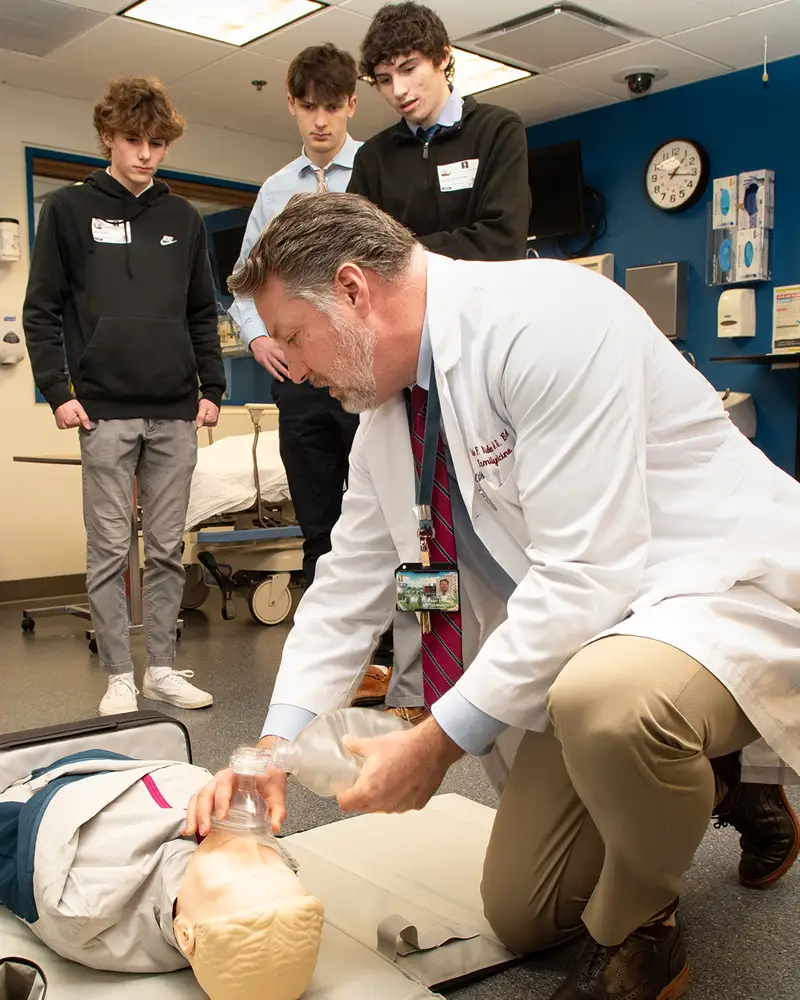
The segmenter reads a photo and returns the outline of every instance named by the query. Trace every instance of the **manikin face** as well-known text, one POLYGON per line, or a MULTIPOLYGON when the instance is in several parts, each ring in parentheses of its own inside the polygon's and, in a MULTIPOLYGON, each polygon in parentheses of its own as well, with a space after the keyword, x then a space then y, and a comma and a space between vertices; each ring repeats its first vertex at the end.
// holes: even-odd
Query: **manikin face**
POLYGON ((371 326, 356 314, 331 316, 302 299, 288 297, 280 280, 271 279, 255 299, 257 308, 272 336, 283 348, 292 380, 297 383, 308 380, 317 387, 328 387, 330 395, 339 400, 346 412, 356 413, 376 408, 396 390, 382 386, 376 376, 376 336, 371 326))
POLYGON ((307 987, 315 967, 323 921, 322 904, 308 894, 303 885, 274 849, 258 843, 255 838, 213 830, 194 852, 180 885, 173 927, 177 944, 192 966, 198 982, 212 1000, 297 1000, 307 987))
POLYGON ((349 119, 356 113, 357 97, 343 98, 327 103, 319 103, 311 93, 302 99, 288 96, 289 112, 296 117, 298 127, 307 155, 321 166, 325 166, 341 149, 346 139, 349 119))
POLYGON ((115 132, 103 135, 103 141, 110 152, 111 160, 110 167, 112 176, 136 196, 150 184, 166 153, 167 143, 163 140, 115 132))
POLYGON ((416 51, 398 56, 390 62, 376 64, 373 73, 378 91, 397 113, 414 124, 426 128, 436 123, 439 114, 450 94, 450 89, 444 72, 451 54, 448 48, 441 66, 436 66, 431 59, 416 51))

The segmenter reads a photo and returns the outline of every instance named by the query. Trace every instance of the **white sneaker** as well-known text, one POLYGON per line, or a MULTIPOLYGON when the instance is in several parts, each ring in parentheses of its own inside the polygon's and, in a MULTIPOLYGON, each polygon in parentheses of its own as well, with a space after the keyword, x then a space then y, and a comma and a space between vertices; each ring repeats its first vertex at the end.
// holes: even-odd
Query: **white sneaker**
POLYGON ((213 698, 211 694, 200 689, 190 683, 186 679, 194 676, 193 670, 172 671, 165 676, 158 679, 153 679, 148 669, 145 674, 143 686, 143 696, 148 699, 167 703, 177 707, 188 709, 198 709, 213 705, 213 698))
POLYGON ((107 690, 99 706, 99 714, 104 716, 138 711, 137 694, 139 693, 127 676, 113 676, 109 677, 107 690))

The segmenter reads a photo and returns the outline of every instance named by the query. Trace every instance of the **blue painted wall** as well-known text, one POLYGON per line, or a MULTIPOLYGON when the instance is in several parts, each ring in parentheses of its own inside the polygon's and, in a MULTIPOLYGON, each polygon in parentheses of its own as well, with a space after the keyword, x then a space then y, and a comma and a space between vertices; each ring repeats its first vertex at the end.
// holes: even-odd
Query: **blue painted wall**
MULTIPOLYGON (((689 302, 690 318, 688 339, 677 344, 693 352, 699 367, 716 388, 752 392, 759 417, 756 443, 782 468, 793 472, 796 432, 797 370, 777 371, 749 365, 710 363, 710 357, 770 352, 772 337, 772 286, 800 283, 800 130, 797 125, 800 90, 800 56, 770 65, 768 86, 761 83, 761 68, 755 68, 530 128, 527 135, 530 147, 545 146, 570 139, 581 139, 585 183, 599 189, 607 200, 608 230, 589 253, 614 253, 617 281, 624 286, 626 267, 683 259, 691 262, 689 302), (711 195, 711 183, 699 204, 673 218, 653 207, 645 197, 642 178, 645 164, 654 147, 666 139, 683 136, 699 140, 710 154, 712 177, 732 175, 748 169, 770 168, 776 171, 776 227, 773 236, 772 283, 757 286, 757 337, 743 340, 718 339, 716 335, 717 305, 721 289, 706 286, 707 211, 711 195)), ((536 246, 541 256, 560 256, 550 242, 536 246)))

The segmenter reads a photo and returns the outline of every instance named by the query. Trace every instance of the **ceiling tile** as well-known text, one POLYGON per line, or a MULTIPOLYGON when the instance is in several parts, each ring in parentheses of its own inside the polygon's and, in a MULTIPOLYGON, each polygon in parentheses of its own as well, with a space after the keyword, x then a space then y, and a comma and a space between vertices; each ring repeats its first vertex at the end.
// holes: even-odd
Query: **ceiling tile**
POLYGON ((581 88, 544 75, 540 75, 486 92, 478 97, 488 103, 495 103, 516 112, 526 126, 537 124, 586 111, 616 102, 610 96, 581 88))
POLYGON ((102 14, 45 0, 0 0, 0 44, 5 49, 36 56, 46 56, 67 42, 82 35, 106 19, 102 14))
POLYGON ((559 65, 583 60, 612 49, 629 45, 627 37, 566 10, 556 10, 511 30, 506 30, 483 40, 475 40, 473 46, 497 58, 530 65, 543 71, 559 65))
POLYGON ((650 66, 667 70, 667 77, 653 85, 653 93, 672 88, 725 73, 729 70, 728 66, 702 57, 660 40, 653 40, 631 46, 620 52, 614 52, 556 70, 550 75, 554 78, 620 99, 630 97, 625 83, 618 83, 613 80, 614 74, 636 67, 650 66))
POLYGON ((248 46, 249 51, 271 56, 289 62, 305 47, 330 42, 340 48, 349 51, 357 58, 361 41, 369 25, 369 17, 336 7, 330 7, 278 30, 248 46))
MULTIPOLYGON (((481 0, 437 0, 430 4, 436 11, 445 23, 451 40, 455 42, 477 32, 482 31, 523 15, 552 6, 547 0, 492 0, 488 3, 481 0)), ((384 4, 386 0, 346 0, 340 6, 344 9, 372 17, 384 4)))
POLYGON ((236 51, 224 58, 175 80, 171 86, 171 92, 176 95, 185 90, 204 94, 214 100, 237 105, 246 114, 279 114, 286 111, 286 97, 285 82, 286 64, 282 61, 254 53, 247 49, 236 51), (252 85, 252 80, 266 80, 266 85, 259 91, 252 85))
POLYGON ((63 46, 51 54, 50 59, 62 65, 81 67, 89 66, 108 77, 127 74, 140 75, 154 75, 168 83, 230 54, 235 49, 226 44, 151 25, 114 17, 107 20, 78 39, 63 46))
POLYGON ((666 3, 655 0, 576 0, 577 5, 605 17, 657 37, 661 37, 774 3, 776 0, 670 0, 666 3))
POLYGON ((56 94, 60 96, 93 101, 102 96, 108 81, 107 76, 92 69, 58 66, 44 59, 19 53, 15 53, 5 50, 0 50, 0 81, 13 86, 56 94))
POLYGON ((116 14, 130 6, 131 0, 56 0, 60 3, 68 6, 77 7, 109 14, 116 14))
POLYGON ((800 0, 784 0, 768 7, 691 30, 672 35, 668 40, 678 46, 739 68, 745 68, 762 63, 764 55, 764 36, 768 38, 768 60, 773 61, 800 54, 800 0))

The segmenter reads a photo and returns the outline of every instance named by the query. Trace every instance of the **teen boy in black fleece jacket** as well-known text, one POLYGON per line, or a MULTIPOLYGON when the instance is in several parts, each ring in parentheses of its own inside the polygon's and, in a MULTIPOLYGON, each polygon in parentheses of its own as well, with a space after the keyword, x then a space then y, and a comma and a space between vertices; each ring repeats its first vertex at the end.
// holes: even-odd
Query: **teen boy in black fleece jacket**
MULTIPOLYGON (((524 258, 531 204, 526 134, 518 116, 504 108, 476 102, 470 95, 464 101, 452 86, 454 63, 446 28, 437 14, 416 2, 388 3, 375 14, 361 47, 360 69, 402 119, 364 143, 357 153, 348 192, 363 195, 412 231, 428 250, 457 259, 506 260, 524 258)), ((413 721, 423 718, 423 710, 412 702, 409 680, 395 677, 386 699, 396 712, 413 721)), ((373 659, 375 664, 389 666, 392 660, 391 630, 384 635, 373 659)), ((353 704, 365 703, 366 687, 363 681, 353 704)))
POLYGON ((206 707, 214 699, 174 671, 175 627, 184 583, 181 544, 197 447, 196 427, 216 424, 225 381, 217 327, 215 294, 202 218, 194 207, 153 178, 170 142, 182 135, 184 124, 158 80, 126 77, 111 83, 107 95, 95 106, 94 123, 110 168, 93 172, 83 184, 62 188, 46 200, 39 220, 22 320, 36 384, 54 411, 58 428, 79 428, 87 541, 87 588, 100 659, 110 678, 99 711, 104 715, 137 710, 124 581, 129 542, 133 480, 137 475, 144 516, 145 566, 144 591, 149 666, 143 684, 144 697, 186 708, 206 707))
POLYGON ((362 194, 411 230, 428 250, 458 259, 500 260, 524 258, 530 208, 527 145, 524 129, 518 116, 507 109, 462 98, 452 87, 454 63, 444 23, 432 10, 416 3, 410 2, 384 5, 374 17, 361 46, 360 74, 374 82, 384 99, 400 114, 401 120, 364 143, 357 154, 348 192, 362 194))

